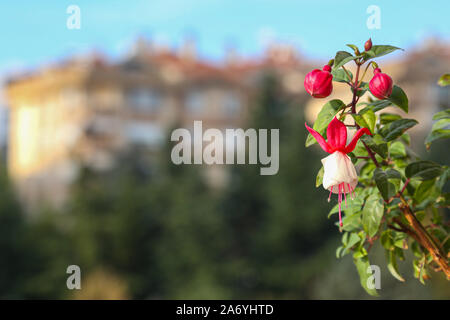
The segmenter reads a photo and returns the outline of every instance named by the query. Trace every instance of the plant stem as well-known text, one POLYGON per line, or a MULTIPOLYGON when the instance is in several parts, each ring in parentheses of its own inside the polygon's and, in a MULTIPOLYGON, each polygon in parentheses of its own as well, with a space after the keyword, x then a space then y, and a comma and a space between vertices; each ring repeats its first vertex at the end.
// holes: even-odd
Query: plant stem
POLYGON ((409 177, 405 182, 405 183, 401 191, 400 190, 400 195, 402 195, 410 181, 409 177))
POLYGON ((450 268, 446 257, 441 251, 440 246, 436 243, 413 213, 409 205, 403 196, 404 195, 400 195, 400 199, 402 203, 401 209, 406 219, 417 236, 416 240, 430 253, 433 259, 438 265, 445 274, 448 280, 450 280, 450 268))
POLYGON ((359 84, 358 85, 358 86, 361 85, 362 82, 367 71, 371 64, 369 63, 365 69, 362 76, 359 84))
POLYGON ((368 152, 369 156, 372 160, 374 162, 375 166, 379 168, 380 167, 381 167, 377 160, 376 161, 375 154, 373 152, 367 145, 363 140, 362 142, 368 152))
MULTIPOLYGON (((353 94, 351 106, 351 113, 356 114, 357 93, 358 84, 358 80, 361 64, 357 62, 357 68, 355 78, 353 85, 353 94)), ((380 165, 377 160, 376 161, 375 155, 372 150, 368 147, 364 141, 362 141, 362 142, 368 153, 370 157, 376 166, 376 167, 380 167, 380 165)), ((355 122, 356 129, 360 129, 359 125, 355 122)))
POLYGON ((351 82, 352 79, 349 73, 343 65, 342 67, 343 69, 347 75, 350 82, 351 82))

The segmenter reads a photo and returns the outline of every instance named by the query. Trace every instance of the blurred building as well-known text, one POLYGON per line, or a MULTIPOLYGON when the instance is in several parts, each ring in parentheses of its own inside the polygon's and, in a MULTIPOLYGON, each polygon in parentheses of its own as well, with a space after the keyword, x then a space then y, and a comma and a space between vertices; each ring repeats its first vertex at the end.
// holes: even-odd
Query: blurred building
MULTIPOLYGON (((269 69, 283 77, 283 85, 288 94, 303 94, 302 86, 304 74, 308 67, 300 62, 295 51, 289 46, 271 46, 263 57, 247 61, 229 51, 223 64, 213 64, 198 58, 194 42, 188 40, 176 51, 155 47, 144 39, 139 39, 128 57, 118 63, 109 63, 102 55, 95 54, 71 60, 10 80, 6 88, 10 110, 8 154, 8 165, 10 174, 17 186, 21 196, 29 206, 46 201, 53 205, 62 205, 67 197, 68 186, 76 178, 80 165, 88 165, 100 170, 112 167, 115 153, 140 144, 152 151, 158 150, 165 141, 168 131, 175 127, 192 128, 194 120, 202 120, 204 128, 212 127, 221 129, 244 127, 251 104, 249 102, 254 87, 263 74, 269 69)), ((223 180, 223 171, 214 166, 209 169, 213 181, 223 180)))
MULTIPOLYGON (((202 120, 204 129, 211 127, 222 129, 245 127, 245 122, 252 107, 251 97, 259 81, 268 70, 278 75, 286 95, 293 95, 308 99, 303 87, 304 74, 320 64, 299 58, 298 52, 288 45, 272 44, 262 57, 243 59, 232 49, 228 50, 222 63, 210 63, 199 57, 194 42, 188 39, 178 50, 156 47, 144 39, 138 39, 127 58, 112 64, 99 54, 72 59, 10 80, 6 87, 6 95, 10 106, 8 145, 8 165, 10 174, 26 202, 32 206, 45 200, 57 206, 65 202, 69 185, 75 178, 81 165, 88 165, 99 170, 110 168, 114 163, 114 154, 135 146, 143 146, 151 151, 157 151, 168 137, 168 131, 176 127, 192 128, 194 120, 202 120)), ((429 41, 422 46, 400 56, 400 60, 383 63, 383 71, 389 73, 397 84, 403 88, 409 97, 410 117, 420 120, 421 125, 413 129, 423 137, 431 125, 431 115, 440 108, 449 108, 449 89, 436 86, 439 76, 450 69, 450 49, 448 45, 433 41, 429 41)), ((323 99, 309 99, 305 109, 307 119, 312 123, 323 104, 323 99)), ((350 101, 350 92, 344 84, 334 83, 334 90, 331 97, 350 101)), ((207 169, 213 183, 224 180, 223 170, 214 165, 207 169)), ((389 108, 387 112, 399 112, 398 108, 389 108)))

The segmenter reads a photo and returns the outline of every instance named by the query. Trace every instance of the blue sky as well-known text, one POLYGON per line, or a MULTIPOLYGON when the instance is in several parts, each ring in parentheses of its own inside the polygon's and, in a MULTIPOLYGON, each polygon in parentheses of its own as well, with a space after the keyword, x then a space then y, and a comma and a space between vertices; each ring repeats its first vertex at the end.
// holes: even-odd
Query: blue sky
POLYGON ((97 1, 82 0, 62 1, 18 1, 0 2, 0 37, 3 43, 0 53, 0 73, 10 69, 32 67, 76 53, 95 49, 105 52, 113 58, 124 52, 134 38, 139 34, 150 36, 171 46, 178 46, 186 34, 195 34, 201 55, 209 59, 220 59, 223 55, 225 44, 232 43, 243 55, 252 55, 260 53, 265 43, 269 38, 292 43, 310 57, 327 59, 347 43, 362 45, 367 38, 372 37, 375 44, 392 44, 406 49, 418 43, 428 35, 434 35, 450 42, 450 1, 381 1, 377 0, 363 1, 332 1, 318 0, 314 1, 274 0, 201 0, 97 1), (73 3, 81 8, 81 30, 70 30, 66 29, 67 7, 73 3), (369 15, 366 11, 369 5, 378 5, 381 10, 381 30, 367 29, 366 22, 369 15))

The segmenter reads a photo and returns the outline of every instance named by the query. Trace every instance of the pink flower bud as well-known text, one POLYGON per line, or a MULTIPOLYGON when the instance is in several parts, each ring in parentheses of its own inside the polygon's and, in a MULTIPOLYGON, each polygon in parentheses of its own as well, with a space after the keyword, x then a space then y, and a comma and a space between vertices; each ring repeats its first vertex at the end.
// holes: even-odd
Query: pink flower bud
POLYGON ((370 37, 369 40, 366 41, 364 45, 365 51, 369 51, 372 47, 372 42, 370 37))
POLYGON ((386 99, 391 95, 393 86, 393 81, 391 77, 386 74, 381 72, 380 68, 376 68, 375 70, 374 68, 374 75, 369 84, 369 88, 371 93, 376 97, 379 99, 386 99))
POLYGON ((332 85, 332 81, 331 68, 329 65, 325 65, 322 70, 316 69, 308 73, 305 78, 304 83, 305 88, 308 93, 315 98, 324 98, 330 95, 333 89, 332 85))

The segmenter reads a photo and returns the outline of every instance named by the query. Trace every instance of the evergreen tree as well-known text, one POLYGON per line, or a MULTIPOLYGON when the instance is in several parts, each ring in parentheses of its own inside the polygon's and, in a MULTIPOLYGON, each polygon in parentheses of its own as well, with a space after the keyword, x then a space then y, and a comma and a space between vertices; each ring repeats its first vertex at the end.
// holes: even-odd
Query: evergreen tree
POLYGON ((324 251, 330 251, 329 239, 334 238, 332 224, 323 214, 326 210, 326 192, 318 197, 314 185, 316 172, 320 169, 320 162, 317 155, 305 155, 303 143, 305 136, 302 102, 288 97, 282 92, 276 77, 269 75, 264 79, 254 107, 254 115, 251 124, 255 128, 275 128, 280 130, 280 171, 274 176, 261 176, 257 165, 239 165, 235 166, 229 191, 224 198, 224 216, 228 223, 227 231, 231 248, 228 255, 224 273, 228 274, 229 285, 234 287, 234 298, 308 298, 305 288, 320 268, 325 268, 327 259, 324 255, 324 251))
POLYGON ((24 276, 28 273, 26 257, 30 252, 26 245, 26 225, 25 218, 11 186, 9 182, 5 167, 2 162, 0 166, 0 192, 1 196, 0 207, 0 250, 1 254, 0 261, 0 298, 6 299, 17 298, 22 298, 22 292, 21 287, 23 284, 24 276))

